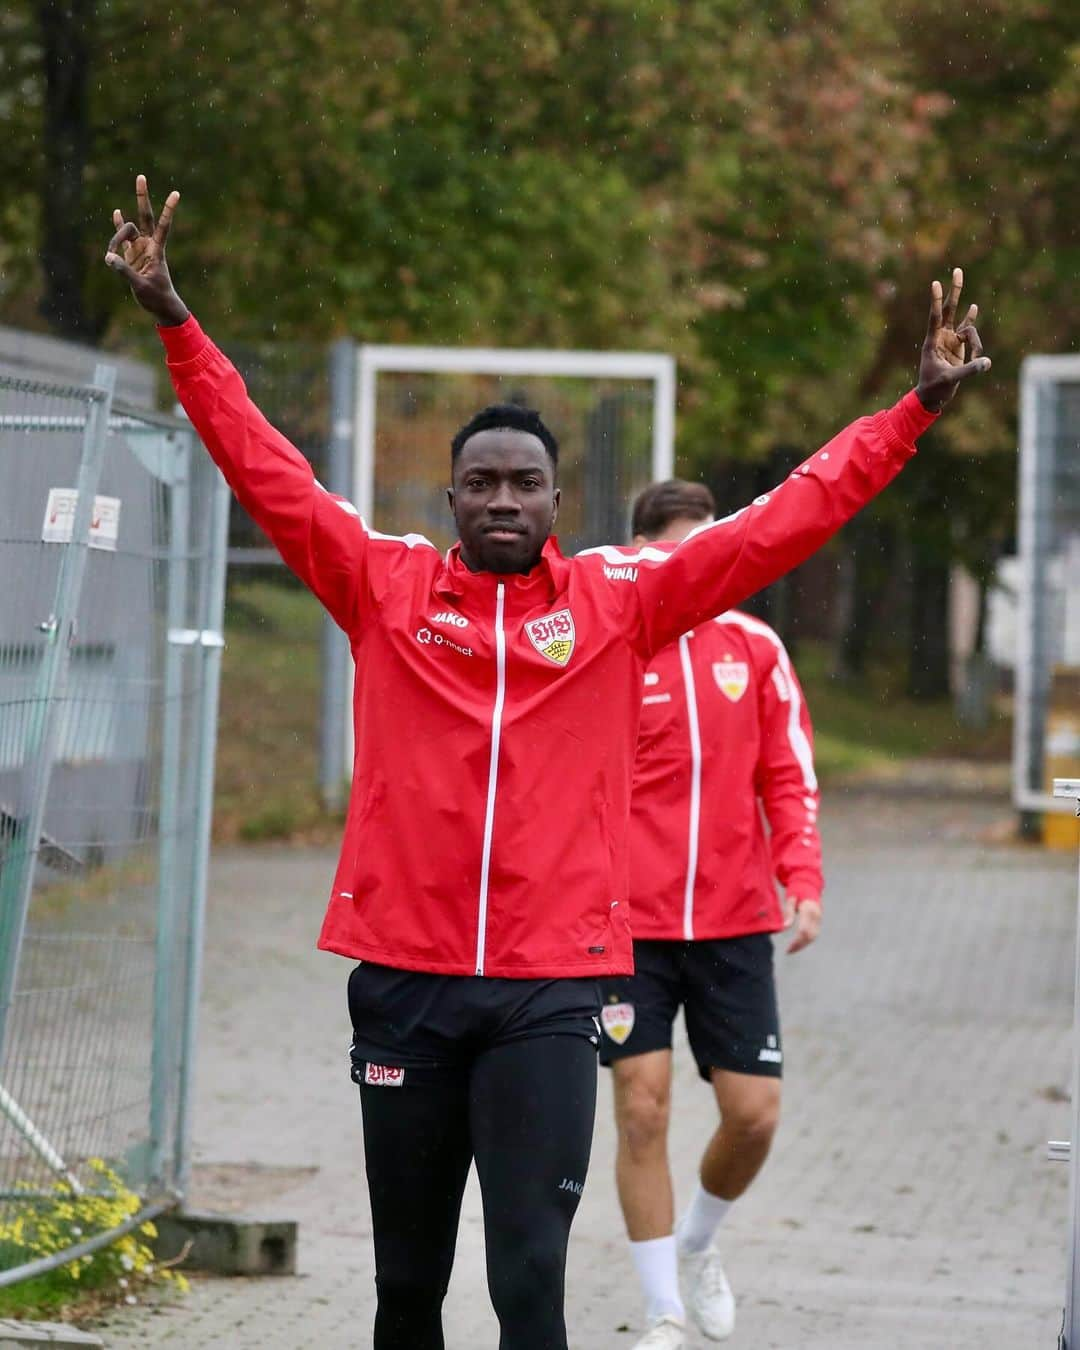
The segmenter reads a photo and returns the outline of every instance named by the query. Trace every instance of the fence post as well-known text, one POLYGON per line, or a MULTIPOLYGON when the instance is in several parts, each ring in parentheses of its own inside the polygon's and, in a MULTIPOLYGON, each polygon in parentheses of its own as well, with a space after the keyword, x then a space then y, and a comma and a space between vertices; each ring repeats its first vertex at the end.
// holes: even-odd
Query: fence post
MULTIPOLYGON (((1073 1056, 1071 1094, 1071 1133, 1068 1152, 1069 1162, 1069 1225, 1067 1251, 1066 1294, 1062 1334, 1059 1340, 1059 1350, 1080 1350, 1080 884, 1078 884, 1078 901, 1074 977, 1073 1056)), ((1053 796, 1060 798, 1072 799, 1077 802, 1077 815, 1080 816, 1080 779, 1054 779, 1053 796)))
POLYGON ((177 844, 182 809, 183 687, 186 650, 187 585, 190 512, 191 438, 177 439, 169 497, 165 667, 164 671, 162 753, 159 824, 158 881, 155 949, 149 1143, 149 1181, 163 1183, 169 1111, 169 1090, 176 1068, 176 1036, 173 967, 176 931, 177 844))
POLYGON ((87 406, 77 483, 77 497, 70 540, 64 545, 58 573, 52 614, 43 617, 40 627, 47 635, 38 688, 25 741, 23 761, 27 766, 29 786, 25 815, 13 833, 0 874, 0 1059, 2 1063, 9 1011, 12 1004, 33 881, 59 727, 59 699, 66 682, 76 617, 86 566, 95 497, 103 463, 116 377, 115 367, 98 364, 94 373, 94 386, 87 406))
POLYGON ((200 687, 195 820, 193 844, 192 890, 181 1035, 179 1088, 176 1131, 176 1190, 184 1196, 189 1186, 191 1163, 191 1113, 205 927, 208 867, 213 804, 219 685, 223 647, 224 603, 231 493, 225 479, 218 472, 214 483, 209 534, 209 564, 204 573, 200 617, 202 628, 200 643, 202 678, 200 687))
MULTIPOLYGON (((346 706, 351 685, 349 674, 350 651, 348 638, 328 614, 324 614, 321 634, 320 789, 324 805, 332 810, 341 806, 347 780, 351 776, 342 729, 346 724, 346 706)), ((330 437, 325 486, 332 492, 349 499, 353 497, 352 469, 355 398, 356 344, 352 339, 340 339, 330 348, 330 437)))

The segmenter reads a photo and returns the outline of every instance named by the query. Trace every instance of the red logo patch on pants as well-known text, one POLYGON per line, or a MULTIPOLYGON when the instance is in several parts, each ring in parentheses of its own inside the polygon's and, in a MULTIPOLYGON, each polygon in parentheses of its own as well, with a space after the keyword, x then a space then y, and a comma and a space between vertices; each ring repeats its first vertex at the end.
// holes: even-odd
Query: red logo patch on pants
POLYGON ((395 1067, 380 1065, 368 1062, 365 1068, 364 1083, 370 1085, 393 1087, 403 1086, 405 1071, 404 1067, 395 1067))

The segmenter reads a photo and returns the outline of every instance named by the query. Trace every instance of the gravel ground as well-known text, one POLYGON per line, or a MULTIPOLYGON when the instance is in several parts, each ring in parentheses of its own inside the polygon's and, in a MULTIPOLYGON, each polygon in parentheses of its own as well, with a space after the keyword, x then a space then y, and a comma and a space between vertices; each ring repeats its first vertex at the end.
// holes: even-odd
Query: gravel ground
MULTIPOLYGON (((730 1344, 762 1350, 1012 1350, 1055 1346, 1063 1302, 1068 1168, 1045 1160, 1045 1141, 1068 1136, 1075 875, 1074 860, 1009 842, 1010 812, 1004 802, 847 792, 827 796, 823 812, 828 882, 825 930, 816 947, 792 959, 778 954, 787 1064, 784 1117, 772 1157, 749 1195, 734 1208, 721 1235, 726 1265, 739 1302, 739 1326, 730 1344)), ((127 1309, 99 1329, 109 1346, 195 1350, 344 1350, 370 1343, 374 1292, 358 1101, 347 1076, 346 963, 313 949, 334 859, 327 851, 224 851, 214 858, 195 1129, 200 1205, 295 1218, 301 1223, 298 1279, 200 1281, 176 1307, 127 1309)), ((568 1322, 573 1350, 628 1350, 641 1326, 641 1313, 614 1196, 610 1086, 603 1073, 592 1169, 574 1231, 568 1277, 568 1322)), ((471 1181, 446 1315, 447 1347, 495 1347, 499 1336, 486 1296, 479 1197, 471 1181)), ((672 1152, 680 1195, 689 1194, 698 1153, 714 1123, 712 1102, 681 1043, 677 1058, 672 1152)))

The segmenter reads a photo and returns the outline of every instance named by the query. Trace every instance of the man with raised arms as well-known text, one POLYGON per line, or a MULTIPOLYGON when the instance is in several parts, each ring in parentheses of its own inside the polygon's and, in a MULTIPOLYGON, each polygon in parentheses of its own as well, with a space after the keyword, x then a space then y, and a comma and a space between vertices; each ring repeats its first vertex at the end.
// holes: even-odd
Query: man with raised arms
POLYGON ((890 409, 857 420, 756 503, 636 568, 633 581, 610 575, 602 555, 566 559, 551 534, 558 510, 557 442, 538 415, 510 404, 484 409, 452 441, 449 499, 460 539, 445 557, 422 536, 386 537, 368 526, 350 503, 323 490, 305 459, 251 404, 240 376, 191 315, 172 284, 164 250, 180 194, 171 192, 158 219, 140 174, 132 222, 117 211, 105 260, 157 322, 177 396, 240 501, 348 635, 356 664, 354 786, 319 946, 359 962, 349 978, 353 1078, 359 1083, 375 1250, 375 1350, 442 1350, 441 1308, 450 1275, 466 1174, 475 1160, 484 1206, 489 1289, 501 1329, 500 1350, 563 1350, 565 1255, 570 1226, 585 1181, 595 1108, 598 978, 630 972, 633 957, 627 911, 627 826, 642 677, 651 657, 694 625, 726 610, 806 558, 895 476, 963 378, 986 367, 971 313, 957 329, 958 271, 945 304, 937 282, 915 390, 890 409))

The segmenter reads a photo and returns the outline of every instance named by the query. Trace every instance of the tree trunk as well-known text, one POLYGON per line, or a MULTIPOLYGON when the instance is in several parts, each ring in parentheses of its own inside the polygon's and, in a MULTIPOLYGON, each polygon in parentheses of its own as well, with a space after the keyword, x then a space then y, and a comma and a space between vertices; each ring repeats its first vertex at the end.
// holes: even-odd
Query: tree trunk
POLYGON ((892 571, 895 551, 894 533, 887 524, 868 518, 859 518, 849 526, 850 549, 843 572, 838 612, 839 624, 834 655, 834 673, 841 679, 857 678, 865 674, 868 657, 892 571))
POLYGON ((912 560, 912 594, 908 686, 909 695, 917 699, 945 698, 949 693, 949 600, 950 564, 945 551, 927 547, 916 540, 912 560))
POLYGON ((59 336, 92 341, 101 334, 87 309, 85 292, 87 224, 84 207, 84 175, 90 147, 89 92, 91 57, 91 34, 95 13, 95 0, 37 0, 36 15, 42 43, 45 93, 43 122, 44 180, 41 185, 42 241, 40 257, 45 283, 39 310, 59 336))

